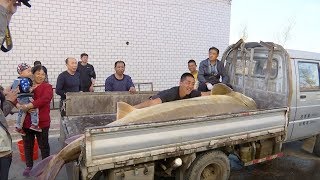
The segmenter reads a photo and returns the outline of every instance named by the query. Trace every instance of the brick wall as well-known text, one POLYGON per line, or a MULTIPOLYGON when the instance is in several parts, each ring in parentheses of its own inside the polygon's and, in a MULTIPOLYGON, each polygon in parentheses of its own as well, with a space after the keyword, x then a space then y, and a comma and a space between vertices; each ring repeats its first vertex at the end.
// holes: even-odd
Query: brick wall
POLYGON ((65 70, 64 60, 69 56, 79 59, 81 53, 86 52, 89 56, 89 63, 94 65, 97 75, 97 84, 104 84, 106 77, 113 73, 113 66, 115 61, 121 59, 126 62, 126 73, 132 77, 134 82, 154 82, 154 90, 161 90, 178 84, 180 75, 187 70, 187 61, 192 58, 199 62, 207 57, 209 47, 216 46, 222 51, 227 47, 229 41, 230 13, 231 4, 229 0, 191 0, 187 1, 175 0, 137 0, 133 1, 125 0, 75 0, 63 1, 41 0, 31 0, 32 8, 21 7, 14 16, 10 26, 14 44, 14 48, 8 53, 0 53, 1 79, 1 85, 7 86, 17 76, 16 67, 20 62, 26 62, 32 64, 34 60, 39 60, 48 68, 49 80, 55 87, 57 75, 65 70))

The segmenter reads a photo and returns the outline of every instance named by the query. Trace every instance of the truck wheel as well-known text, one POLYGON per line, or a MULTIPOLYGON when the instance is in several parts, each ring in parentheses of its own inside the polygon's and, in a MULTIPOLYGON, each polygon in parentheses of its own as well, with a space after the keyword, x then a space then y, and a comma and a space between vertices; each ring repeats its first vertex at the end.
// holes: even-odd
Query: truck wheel
POLYGON ((319 157, 320 157, 320 137, 319 133, 316 137, 315 145, 314 146, 313 153, 319 157))
POLYGON ((204 153, 200 155, 196 158, 188 169, 186 173, 185 179, 188 180, 225 180, 229 179, 230 173, 230 163, 228 158, 223 152, 219 151, 209 151, 211 152, 204 153))

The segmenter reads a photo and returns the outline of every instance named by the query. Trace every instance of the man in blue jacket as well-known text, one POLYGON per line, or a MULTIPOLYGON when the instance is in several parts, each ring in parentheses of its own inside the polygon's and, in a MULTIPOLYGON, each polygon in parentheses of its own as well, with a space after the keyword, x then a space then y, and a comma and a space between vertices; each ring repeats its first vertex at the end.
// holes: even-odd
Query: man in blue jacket
POLYGON ((114 66, 115 72, 115 73, 111 75, 106 79, 105 84, 105 91, 127 91, 132 94, 136 93, 136 90, 132 80, 130 76, 125 74, 124 73, 125 69, 125 65, 124 61, 119 60, 121 61, 116 61, 114 66))
POLYGON ((211 47, 209 50, 209 58, 205 59, 206 60, 201 61, 199 68, 198 75, 198 79, 199 83, 198 90, 203 92, 210 91, 212 88, 214 84, 220 83, 220 77, 222 77, 222 83, 227 84, 227 86, 229 82, 229 78, 224 67, 224 64, 216 58, 219 56, 219 51, 220 50, 215 47, 211 47))

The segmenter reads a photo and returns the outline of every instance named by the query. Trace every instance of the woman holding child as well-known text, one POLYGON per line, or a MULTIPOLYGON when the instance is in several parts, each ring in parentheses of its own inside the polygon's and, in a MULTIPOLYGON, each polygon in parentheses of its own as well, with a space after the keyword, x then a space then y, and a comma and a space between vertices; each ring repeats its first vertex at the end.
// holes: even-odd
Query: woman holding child
POLYGON ((24 121, 23 125, 23 129, 26 135, 22 137, 24 143, 24 147, 26 162, 26 168, 23 173, 24 176, 29 176, 31 170, 33 166, 33 154, 34 138, 36 137, 38 142, 41 153, 42 159, 47 158, 50 154, 50 148, 48 140, 48 136, 50 125, 50 103, 53 97, 52 85, 45 81, 46 75, 43 66, 37 64, 32 70, 34 78, 34 91, 33 89, 34 97, 34 101, 27 104, 17 104, 17 108, 24 110, 26 112, 30 112, 34 109, 38 109, 39 124, 38 125, 42 131, 40 132, 32 130, 30 128, 32 124, 31 121, 30 113, 28 113, 24 121))

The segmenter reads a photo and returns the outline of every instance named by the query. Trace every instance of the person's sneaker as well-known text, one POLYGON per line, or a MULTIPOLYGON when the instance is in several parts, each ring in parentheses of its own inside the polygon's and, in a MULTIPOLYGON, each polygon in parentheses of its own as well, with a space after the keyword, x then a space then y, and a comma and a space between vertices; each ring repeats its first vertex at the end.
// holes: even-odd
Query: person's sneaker
POLYGON ((42 129, 39 128, 39 126, 32 125, 31 124, 30 129, 38 132, 42 132, 42 129))
POLYGON ((20 135, 25 136, 26 134, 23 129, 17 128, 16 126, 15 131, 19 133, 20 135))
POLYGON ((32 168, 33 167, 26 167, 24 171, 23 172, 23 176, 29 177, 30 176, 30 172, 32 168))

